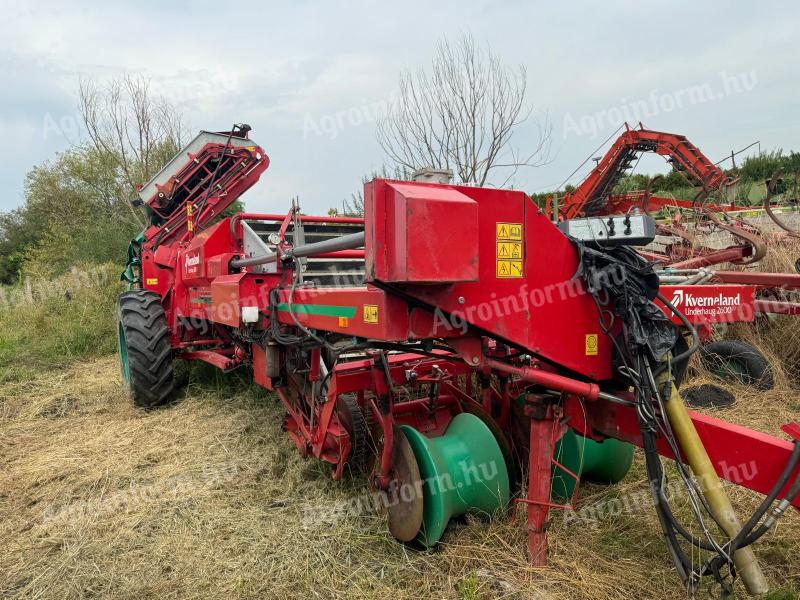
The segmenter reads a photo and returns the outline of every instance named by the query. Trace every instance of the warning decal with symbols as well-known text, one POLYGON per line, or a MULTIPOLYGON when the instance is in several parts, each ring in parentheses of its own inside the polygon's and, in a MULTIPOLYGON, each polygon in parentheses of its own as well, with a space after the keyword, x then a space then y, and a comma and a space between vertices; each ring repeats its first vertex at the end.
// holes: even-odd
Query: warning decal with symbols
POLYGON ((363 305, 363 319, 364 323, 369 323, 376 324, 379 322, 378 311, 378 305, 363 305))
POLYGON ((503 240, 522 241, 522 223, 510 223, 498 222, 496 225, 497 239, 498 241, 503 240))
POLYGON ((496 277, 501 278, 523 278, 524 245, 523 234, 523 227, 521 223, 515 223, 497 222, 496 227, 496 277))
POLYGON ((585 356, 598 356, 598 334, 585 334, 585 356))

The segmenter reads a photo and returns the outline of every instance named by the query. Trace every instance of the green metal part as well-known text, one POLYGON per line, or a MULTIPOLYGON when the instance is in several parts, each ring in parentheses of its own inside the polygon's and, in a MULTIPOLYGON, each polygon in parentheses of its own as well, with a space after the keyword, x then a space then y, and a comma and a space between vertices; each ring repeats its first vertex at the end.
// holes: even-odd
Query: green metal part
POLYGON ((127 257, 125 269, 120 276, 120 280, 128 283, 128 290, 141 287, 141 279, 140 275, 141 261, 141 249, 145 240, 144 235, 144 231, 141 231, 130 243, 127 253, 127 257))
POLYGON ((125 335, 122 324, 118 323, 118 334, 119 350, 121 373, 126 384, 130 384, 130 369, 127 345, 125 335))
POLYGON ((408 425, 401 428, 412 448, 418 464, 422 481, 423 503, 423 525, 416 540, 425 546, 430 547, 440 540, 450 517, 468 512, 489 515, 507 507, 510 498, 509 477, 502 451, 490 430, 478 417, 468 413, 461 413, 452 420, 444 435, 431 439, 408 425))
MULTIPOLYGON (((584 480, 608 484, 617 483, 623 479, 631 467, 634 455, 634 447, 630 444, 609 438, 600 443, 586 438, 569 429, 557 444, 553 458, 567 469, 584 480)), ((557 466, 553 468, 551 496, 554 501, 566 502, 573 496, 577 483, 576 479, 557 466)))

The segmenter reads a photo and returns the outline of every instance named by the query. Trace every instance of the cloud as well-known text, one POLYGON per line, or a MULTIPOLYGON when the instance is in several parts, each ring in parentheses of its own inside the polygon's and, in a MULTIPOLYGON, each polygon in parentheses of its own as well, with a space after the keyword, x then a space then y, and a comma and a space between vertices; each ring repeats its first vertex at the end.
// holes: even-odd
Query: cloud
MULTIPOLYGON (((754 91, 658 114, 645 125, 685 134, 714 158, 761 138, 763 147, 795 147, 800 128, 795 115, 795 90, 800 69, 795 59, 798 6, 775 3, 746 4, 724 10, 687 1, 648 6, 626 1, 555 3, 507 2, 408 2, 401 7, 365 1, 342 5, 311 0, 287 4, 241 6, 208 1, 166 3, 147 0, 122 5, 104 2, 59 3, 45 0, 29 6, 22 3, 8 7, 0 28, 0 76, 6 84, 0 99, 0 133, 5 141, 0 151, 0 211, 19 205, 26 170, 70 145, 68 138, 44 133, 48 114, 56 124, 73 117, 79 77, 108 78, 124 73, 141 73, 151 78, 153 89, 179 105, 192 129, 222 129, 242 120, 253 125, 253 136, 271 155, 272 166, 247 196, 250 209, 283 210, 292 195, 299 195, 307 211, 326 211, 359 188, 361 176, 385 162, 374 139, 374 118, 362 116, 391 97, 400 67, 426 64, 439 37, 467 31, 488 44, 510 64, 523 64, 528 70, 530 101, 539 109, 548 110, 554 124, 555 160, 545 167, 520 173, 515 184, 530 191, 556 185, 596 148, 599 142, 615 129, 610 123, 597 136, 562 136, 565 115, 585 116, 662 93, 708 82, 718 85, 720 73, 757 72, 758 84, 754 91), (308 122, 337 122, 336 135, 306 135, 308 122)), ((525 127, 514 139, 522 148, 535 142, 536 127, 525 127)))

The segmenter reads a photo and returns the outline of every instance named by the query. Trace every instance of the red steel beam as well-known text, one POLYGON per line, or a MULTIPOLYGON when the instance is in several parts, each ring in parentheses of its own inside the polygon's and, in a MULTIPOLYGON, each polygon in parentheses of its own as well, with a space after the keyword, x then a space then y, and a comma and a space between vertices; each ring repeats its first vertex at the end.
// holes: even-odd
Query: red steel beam
MULTIPOLYGON (((743 272, 736 271, 714 271, 715 278, 724 283, 735 283, 753 285, 761 287, 780 287, 788 289, 800 289, 800 274, 786 273, 743 272)), ((671 265, 672 268, 677 265, 671 265)))
MULTIPOLYGON (((693 411, 688 411, 717 474, 722 478, 765 495, 769 493, 788 463, 793 447, 791 442, 693 411)), ((592 435, 598 432, 642 447, 643 443, 635 407, 607 401, 601 399, 595 402, 581 402, 573 397, 566 403, 565 408, 569 426, 583 435, 592 435)), ((657 441, 659 453, 667 458, 676 459, 663 436, 659 436, 657 441)), ((799 465, 786 487, 782 490, 779 497, 783 497, 794 479, 800 472, 799 465)), ((797 429, 797 425, 788 425, 783 429, 792 436, 797 429)), ((800 496, 794 500, 793 505, 800 510, 800 496)))
POLYGON ((694 257, 683 261, 670 264, 669 267, 676 269, 687 269, 704 267, 727 262, 740 262, 745 256, 744 250, 750 248, 740 247, 733 247, 724 249, 705 255, 694 257))
POLYGON ((757 313, 764 314, 800 315, 800 304, 796 303, 765 300, 756 300, 754 306, 757 313))

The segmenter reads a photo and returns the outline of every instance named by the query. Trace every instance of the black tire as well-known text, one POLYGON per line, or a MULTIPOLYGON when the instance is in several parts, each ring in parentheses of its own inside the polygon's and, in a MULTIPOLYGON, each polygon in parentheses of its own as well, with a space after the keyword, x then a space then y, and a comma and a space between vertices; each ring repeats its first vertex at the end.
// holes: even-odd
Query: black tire
POLYGON ((735 397, 731 392, 713 384, 701 384, 703 385, 691 386, 680 390, 680 395, 687 405, 692 408, 726 408, 733 405, 736 401, 735 397))
POLYGON ((117 313, 122 377, 131 400, 135 405, 145 408, 154 408, 167 402, 172 398, 176 387, 170 334, 160 296, 148 290, 130 290, 119 295, 117 313))
POLYGON ((771 390, 774 386, 774 375, 771 367, 766 357, 750 344, 739 340, 726 340, 706 344, 700 348, 700 359, 704 367, 721 379, 749 385, 761 390, 771 390))

